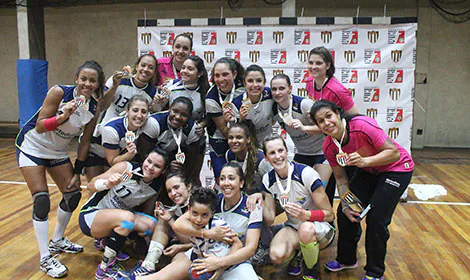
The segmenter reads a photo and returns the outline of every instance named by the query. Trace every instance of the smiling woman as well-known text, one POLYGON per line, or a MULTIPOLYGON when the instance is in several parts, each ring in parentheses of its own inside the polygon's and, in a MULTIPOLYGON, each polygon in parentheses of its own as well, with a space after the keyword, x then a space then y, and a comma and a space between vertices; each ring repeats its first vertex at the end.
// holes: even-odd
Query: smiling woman
POLYGON ((166 84, 169 80, 181 78, 180 72, 182 68, 183 62, 187 59, 191 52, 193 43, 192 38, 188 35, 183 33, 176 36, 173 43, 172 48, 172 55, 168 57, 163 57, 158 59, 158 66, 156 86, 160 86, 166 84))

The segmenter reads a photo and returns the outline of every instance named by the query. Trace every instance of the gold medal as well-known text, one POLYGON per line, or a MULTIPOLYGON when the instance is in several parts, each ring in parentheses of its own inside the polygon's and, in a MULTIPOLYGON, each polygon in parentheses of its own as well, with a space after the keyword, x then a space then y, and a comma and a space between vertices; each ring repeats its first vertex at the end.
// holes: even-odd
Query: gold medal
POLYGON ((346 166, 349 155, 347 153, 343 152, 339 152, 336 156, 336 159, 339 165, 343 167, 345 167, 346 166))
POLYGON ((75 100, 77 105, 77 109, 78 108, 82 106, 86 103, 86 97, 82 95, 79 95, 75 100))
POLYGON ((127 79, 131 78, 131 74, 132 70, 130 66, 128 64, 126 67, 125 65, 122 69, 122 76, 123 78, 127 78, 127 79))
POLYGON ((247 107, 249 111, 252 105, 252 102, 251 101, 248 97, 242 100, 242 107, 243 105, 247 106, 247 107))
POLYGON ((126 170, 122 173, 121 178, 121 182, 125 182, 129 181, 132 177, 132 172, 128 170, 126 170))
POLYGON ((279 198, 280 205, 283 207, 285 207, 285 206, 289 201, 289 197, 287 193, 282 193, 279 198))
POLYGON ((176 161, 182 164, 186 163, 185 162, 185 154, 182 152, 178 152, 180 153, 177 153, 175 157, 176 161))
POLYGON ((291 126, 293 122, 293 120, 292 116, 288 114, 284 114, 282 118, 284 122, 287 126, 291 126))
POLYGON ((127 131, 125 135, 125 139, 126 143, 133 143, 135 141, 136 137, 135 133, 132 131, 127 131))

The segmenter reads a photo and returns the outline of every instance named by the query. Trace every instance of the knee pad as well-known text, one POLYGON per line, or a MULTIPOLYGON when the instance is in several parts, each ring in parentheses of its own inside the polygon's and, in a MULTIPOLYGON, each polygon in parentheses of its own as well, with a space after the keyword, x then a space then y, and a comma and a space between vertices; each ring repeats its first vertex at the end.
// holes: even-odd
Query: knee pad
POLYGON ((48 217, 48 214, 50 210, 50 200, 49 193, 47 192, 38 192, 33 195, 33 219, 37 221, 46 221, 48 217))
POLYGON ((59 205, 60 205, 61 209, 67 212, 73 212, 78 206, 79 202, 81 198, 81 194, 80 190, 77 190, 72 192, 66 193, 63 194, 63 197, 59 205))

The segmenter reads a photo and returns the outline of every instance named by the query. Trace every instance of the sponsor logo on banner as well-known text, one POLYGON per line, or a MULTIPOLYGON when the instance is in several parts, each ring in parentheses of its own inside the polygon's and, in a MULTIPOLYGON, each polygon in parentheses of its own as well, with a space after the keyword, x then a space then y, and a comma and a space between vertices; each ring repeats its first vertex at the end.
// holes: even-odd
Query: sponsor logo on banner
POLYGON ((273 76, 280 75, 278 74, 283 74, 284 72, 284 70, 280 69, 274 69, 273 72, 273 76))
POLYGON ((202 31, 202 39, 201 44, 204 45, 217 45, 217 32, 215 31, 202 31))
POLYGON ((329 49, 330 53, 331 53, 333 62, 335 62, 335 50, 333 49, 329 49))
POLYGON ((284 37, 284 32, 282 31, 273 31, 273 39, 276 44, 280 44, 283 41, 284 37))
POLYGON ((379 102, 380 100, 380 88, 376 87, 365 87, 364 90, 364 102, 379 102))
POLYGON ((380 64, 381 62, 381 51, 378 49, 365 49, 364 54, 364 63, 367 64, 380 64))
POLYGON ((168 57, 172 56, 172 51, 163 51, 162 57, 163 56, 164 57, 168 57))
POLYGON ((160 45, 173 45, 175 36, 175 33, 172 31, 162 31, 160 34, 160 45))
POLYGON ((151 41, 152 37, 151 33, 149 32, 145 32, 147 33, 142 33, 141 36, 141 40, 145 45, 149 45, 151 41))
POLYGON ((247 33, 247 45, 262 45, 263 43, 263 31, 259 30, 248 30, 247 33))
POLYGON ((226 38, 228 43, 232 45, 236 42, 237 36, 237 32, 226 32, 226 38))
POLYGON ((369 81, 373 83, 377 81, 379 74, 379 70, 375 69, 369 69, 367 75, 368 73, 368 77, 369 81))
POLYGON ((399 68, 392 68, 387 70, 387 83, 403 83, 403 69, 399 68))
POLYGON ((331 41, 332 37, 332 32, 330 31, 322 31, 321 33, 321 37, 322 43, 323 41, 326 45, 327 44, 331 41))
POLYGON ((311 40, 310 39, 310 31, 308 30, 295 30, 294 35, 294 44, 297 45, 309 45, 311 40))
POLYGON ((356 55, 355 51, 351 50, 346 50, 348 51, 344 51, 344 57, 347 63, 352 64, 350 63, 354 62, 356 55))
POLYGON ((260 51, 250 51, 249 54, 250 61, 253 63, 257 63, 260 57, 260 51))
POLYGON ((240 50, 236 49, 227 49, 229 50, 225 50, 225 57, 229 57, 239 62, 240 62, 240 50))
POLYGON ((297 91, 297 95, 301 97, 307 97, 308 93, 307 89, 305 88, 298 88, 297 91))
POLYGON ((392 127, 388 129, 388 136, 394 140, 396 140, 398 138, 399 134, 399 128, 397 127, 392 127))
POLYGON ((366 116, 370 117, 371 118, 376 119, 376 118, 378 114, 378 109, 374 108, 367 108, 366 111, 366 116))
POLYGON ((206 63, 211 64, 213 61, 215 57, 215 52, 213 51, 204 51, 204 58, 206 62, 206 63))
POLYGON ((379 31, 368 31, 367 35, 368 37, 369 42, 373 44, 374 44, 378 41, 379 37, 379 31))
POLYGON ((358 31, 356 30, 343 30, 342 33, 342 44, 358 44, 358 31))
POLYGON ((358 81, 358 71, 354 69, 342 69, 341 72, 341 82, 344 83, 357 83, 358 81))
POLYGON ((304 63, 307 61, 308 57, 308 50, 299 50, 298 53, 298 58, 299 62, 304 63))
POLYGON ((303 68, 294 68, 294 83, 304 83, 308 80, 307 79, 309 76, 308 70, 303 68))
POLYGON ((399 107, 388 107, 386 116, 387 118, 387 122, 402 122, 403 120, 403 108, 399 107))
POLYGON ((402 56, 402 50, 392 50, 391 53, 391 58, 394 63, 398 63, 401 60, 402 56))
POLYGON ((348 90, 351 94, 352 98, 354 98, 356 93, 356 92, 355 88, 348 88, 348 90))
POLYGON ((285 49, 272 49, 271 52, 271 64, 286 64, 287 62, 287 53, 285 49))
POLYGON ((389 29, 388 32, 388 44, 404 44, 405 42, 405 30, 397 29, 389 29))
POLYGON ((390 88, 389 91, 389 95, 391 99, 391 100, 396 101, 400 98, 401 93, 401 89, 399 88, 390 88))
POLYGON ((139 56, 141 56, 145 54, 148 54, 155 55, 155 51, 153 50, 142 50, 139 52, 139 56))

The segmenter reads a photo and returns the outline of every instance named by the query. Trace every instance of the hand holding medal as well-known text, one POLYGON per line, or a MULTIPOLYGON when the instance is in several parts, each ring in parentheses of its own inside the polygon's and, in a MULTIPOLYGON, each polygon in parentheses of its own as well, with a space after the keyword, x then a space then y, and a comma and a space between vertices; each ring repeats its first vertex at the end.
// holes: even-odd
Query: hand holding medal
POLYGON ((134 132, 132 131, 127 131, 125 135, 125 139, 126 143, 134 143, 134 142, 136 138, 136 136, 134 132))
POLYGON ((75 99, 76 104, 77 108, 77 109, 86 104, 86 97, 82 95, 78 95, 75 99))
MULTIPOLYGON (((370 204, 366 207, 365 207, 360 199, 350 191, 347 191, 342 197, 341 199, 343 203, 347 205, 347 208, 349 208, 355 212, 357 213, 354 218, 360 221, 365 217, 368 212, 373 206, 370 204)), ((344 213, 344 208, 343 211, 344 213)))
POLYGON ((339 151, 337 155, 336 153, 336 159, 339 165, 343 167, 345 167, 346 166, 348 162, 349 156, 347 153, 343 152, 342 147, 342 143, 346 134, 346 121, 343 117, 342 122, 343 132, 339 143, 334 137, 332 137, 333 141, 338 148, 339 151))
POLYGON ((131 76, 132 71, 131 67, 128 65, 127 65, 122 68, 122 78, 127 78, 127 79, 131 78, 132 74, 131 76))

